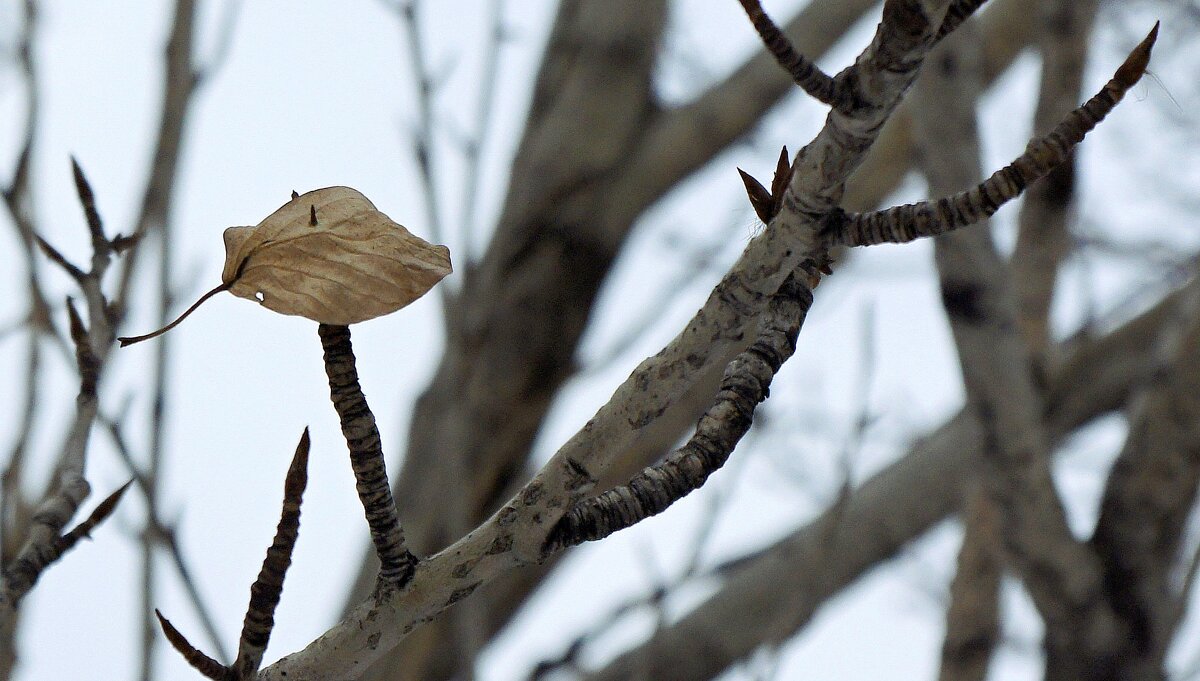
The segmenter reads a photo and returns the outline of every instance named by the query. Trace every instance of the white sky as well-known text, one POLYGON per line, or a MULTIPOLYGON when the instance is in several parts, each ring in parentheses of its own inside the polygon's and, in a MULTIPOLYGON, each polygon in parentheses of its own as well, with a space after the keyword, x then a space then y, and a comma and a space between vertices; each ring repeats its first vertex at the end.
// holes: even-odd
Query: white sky
MULTIPOLYGON (((774 426, 737 452, 727 472, 662 516, 577 553, 522 618, 484 658, 481 679, 512 680, 592 626, 616 604, 678 576, 706 508, 717 494, 725 500, 704 565, 762 545, 816 513, 840 480, 836 461, 842 438, 859 407, 853 402, 861 375, 864 308, 873 310, 876 366, 870 401, 881 420, 853 465, 858 480, 895 458, 907 440, 958 406, 961 390, 929 263, 931 248, 925 243, 859 253, 839 276, 821 288, 795 360, 781 374, 767 408, 774 426), (806 430, 814 415, 830 432, 806 430), (590 567, 605 564, 603 581, 590 567)), ((266 659, 295 651, 324 630, 341 603, 367 536, 324 377, 314 323, 274 314, 233 296, 218 296, 173 332, 163 502, 229 650, 235 646, 252 580, 274 531, 285 469, 302 428, 312 427, 313 452, 301 534, 266 659)), ((175 214, 177 285, 184 301, 218 283, 223 256, 220 232, 229 225, 257 223, 297 191, 338 184, 356 187, 393 218, 429 238, 407 135, 417 116, 401 27, 379 2, 307 3, 259 0, 242 7, 227 63, 196 99, 182 161, 175 214)), ((70 179, 68 155, 75 154, 89 176, 109 233, 132 230, 158 113, 162 47, 171 3, 111 0, 90 3, 46 1, 36 47, 44 117, 34 171, 39 224, 45 237, 77 262, 86 256, 86 233, 70 179)), ((133 491, 111 521, 48 573, 23 606, 21 679, 128 679, 136 672, 138 529, 144 504, 133 491)), ((645 295, 688 268, 684 253, 723 241, 719 263, 730 263, 755 228, 732 167, 766 175, 782 142, 796 150, 818 128, 822 110, 795 99, 768 120, 753 146, 742 144, 651 212, 607 287, 582 359, 601 357, 658 297, 645 295)), ((941 632, 940 591, 951 574, 958 530, 945 525, 894 565, 841 596, 782 656, 780 678, 928 678, 935 673, 941 632)), ((1151 83, 1139 88, 1084 145, 1081 216, 1117 238, 1196 244, 1195 225, 1146 187, 1167 167, 1182 179, 1200 177, 1194 137, 1173 131, 1162 115, 1171 106, 1162 86, 1151 83)), ((458 264, 461 169, 453 132, 472 128, 478 85, 486 0, 427 4, 424 26, 433 72, 446 79, 434 109, 440 125, 438 169, 451 224, 446 239, 458 264)), ((431 373, 441 347, 436 295, 400 312, 353 328, 360 373, 389 451, 400 450, 412 401, 431 373)), ((501 55, 497 116, 486 147, 487 171, 478 206, 483 223, 494 214, 506 186, 505 164, 520 136, 519 125, 555 2, 510 0, 507 21, 512 36, 501 55)), ((661 85, 668 98, 686 98, 758 47, 735 2, 687 0, 678 3, 661 85)), ((536 448, 545 457, 584 421, 642 356, 661 347, 698 306, 719 272, 713 268, 687 287, 628 353, 568 386, 536 448)), ((1004 164, 1025 145, 1038 64, 1027 57, 1001 83, 982 111, 988 166, 1004 164)), ((118 352, 102 397, 110 414, 131 398, 127 430, 139 455, 145 453, 152 343, 118 352)), ((1112 419, 1091 430, 1083 449, 1060 464, 1061 482, 1081 531, 1087 526, 1100 476, 1124 426, 1112 419)), ((43 462, 56 450, 76 386, 72 366, 52 354, 52 387, 40 409, 49 417, 35 437, 43 462)), ((25 106, 18 72, 0 69, 0 168, 8 168, 19 143, 25 106)), ((212 652, 170 565, 163 560, 157 606, 200 647, 212 652)), ((1182 47, 1169 22, 1154 68, 1172 96, 1194 103, 1182 47)), ((1092 287, 1112 306, 1115 294, 1162 274, 1106 260, 1094 263, 1092 287)), ((96 501, 129 477, 98 429, 88 467, 96 501)), ((1101 86, 1133 40, 1104 23, 1085 91, 1101 86)), ((600 661, 649 631, 653 620, 643 616, 601 640, 587 659, 600 661)), ((11 441, 16 425, 18 380, 0 380, 0 443, 11 441)), ((1076 322, 1086 287, 1073 267, 1058 312, 1064 330, 1076 322)), ((1004 678, 1031 678, 1039 669, 1026 652, 1010 646, 997 661, 1004 678)), ((23 337, 0 339, 0 376, 15 377, 23 361, 23 337)), ((1036 620, 1016 594, 1009 604, 1019 642, 1036 642, 1036 620)), ((204 2, 200 64, 212 53, 222 2, 204 2)), ((833 70, 845 64, 867 41, 874 18, 825 61, 833 70)), ((159 649, 159 679, 197 678, 165 644, 159 649)), ((10 53, 19 2, 0 3, 0 47, 10 53)), ((129 332, 150 330, 150 288, 134 301, 129 332)), ((2 290, 23 291, 19 263, 13 258, 0 274, 2 290)), ((0 324, 24 312, 21 295, 0 296, 0 324)), ((673 613, 704 594, 702 584, 668 603, 673 613)), ((17 252, 12 229, 0 229, 0 252, 17 252)), ((1016 213, 1010 206, 997 219, 1002 243, 1016 213)), ((781 18, 801 2, 770 2, 767 8, 781 18)), ((50 286, 58 300, 73 289, 58 275, 50 286)), ((913 181, 902 190, 905 200, 919 197, 923 184, 913 181)))

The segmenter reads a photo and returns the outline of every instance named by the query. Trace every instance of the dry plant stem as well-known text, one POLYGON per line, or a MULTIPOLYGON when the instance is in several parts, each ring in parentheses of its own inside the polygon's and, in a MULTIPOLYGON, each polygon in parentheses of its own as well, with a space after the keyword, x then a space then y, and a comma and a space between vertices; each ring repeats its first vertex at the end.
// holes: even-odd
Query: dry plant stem
POLYGON ((142 335, 130 337, 118 337, 120 347, 124 347, 160 336, 178 325, 199 307, 203 303, 216 294, 229 290, 231 284, 221 284, 205 293, 187 309, 173 320, 155 331, 142 335))
POLYGON ((307 467, 310 444, 309 433, 306 427, 297 447, 285 480, 283 507, 274 540, 266 555, 260 573, 251 588, 251 599, 244 621, 237 658, 230 669, 234 680, 243 681, 253 679, 259 668, 274 625, 274 612, 280 600, 286 575, 299 532, 302 497, 307 483, 307 467))
MULTIPOLYGON (((197 0, 175 0, 169 32, 164 51, 164 84, 158 133, 133 237, 138 240, 152 234, 158 237, 157 262, 158 291, 156 312, 160 325, 166 324, 175 300, 173 237, 171 211, 184 135, 199 76, 192 60, 197 29, 197 0)), ((167 389, 169 383, 171 339, 166 337, 155 347, 148 455, 144 471, 147 484, 142 490, 149 506, 157 507, 158 482, 165 437, 167 389)), ((155 600, 154 587, 155 583, 154 538, 147 527, 142 538, 141 563, 141 602, 138 606, 138 615, 141 619, 140 679, 150 681, 155 677, 153 648, 156 643, 155 623, 150 613, 155 600)), ((138 258, 145 248, 136 248, 127 257, 115 298, 115 315, 119 322, 123 317, 138 258)))
POLYGON ((163 632, 168 641, 184 658, 189 664, 207 678, 222 681, 227 678, 228 669, 216 660, 208 656, 190 644, 184 636, 156 609, 154 613, 163 632))
MULTIPOLYGON (((29 303, 25 369, 20 425, 11 446, 0 489, 0 565, 8 564, 24 540, 24 528, 28 526, 32 508, 22 489, 24 485, 24 462, 40 400, 41 342, 42 334, 50 328, 50 313, 39 275, 40 264, 35 243, 35 218, 29 188, 29 167, 34 148, 39 114, 39 81, 33 64, 34 38, 38 21, 37 4, 32 0, 25 0, 23 7, 23 19, 17 46, 17 53, 24 83, 26 108, 22 146, 17 155, 10 185, 3 190, 3 199, 21 243, 21 252, 25 265, 25 280, 29 303)), ((9 678, 4 672, 12 658, 8 650, 0 651, 0 678, 9 678)))
POLYGON ((750 428, 756 406, 766 398, 774 375, 794 352, 797 337, 813 298, 810 286, 820 277, 812 263, 805 263, 797 273, 789 277, 772 298, 758 338, 729 364, 719 391, 712 406, 699 421, 695 433, 684 446, 669 455, 662 464, 646 468, 628 483, 576 504, 559 522, 547 539, 547 552, 553 553, 567 546, 600 539, 663 511, 676 501, 702 486, 709 476, 724 464, 740 440, 750 428))
POLYGON ((321 324, 318 329, 324 351, 324 358, 333 404, 339 416, 342 430, 348 446, 357 489, 370 529, 371 536, 381 563, 380 577, 387 585, 398 588, 404 586, 412 576, 417 559, 406 547, 397 509, 390 490, 379 432, 358 380, 349 327, 321 324))
POLYGON ((481 151, 493 117, 496 90, 499 82, 500 48, 505 36, 505 0, 490 0, 488 31, 481 50, 483 68, 472 136, 466 143, 463 153, 465 157, 461 216, 460 220, 461 242, 461 252, 465 255, 464 264, 470 266, 478 256, 476 243, 479 237, 476 225, 476 211, 482 175, 481 151))
MULTIPOLYGON (((785 641, 809 623, 823 605, 876 566, 898 555, 906 546, 962 507, 963 485, 979 472, 984 433, 975 417, 964 410, 935 430, 918 439, 898 460, 853 490, 846 501, 769 547, 742 560, 715 594, 643 643, 622 654, 601 669, 584 676, 585 681, 625 681, 638 672, 658 681, 691 681, 714 678, 768 641, 785 641), (697 642, 706 646, 706 655, 695 655, 697 642)), ((1123 408, 1138 384, 1155 365, 1154 342, 1172 323, 1181 297, 1200 291, 1200 281, 1192 280, 1183 291, 1173 293, 1138 318, 1101 337, 1084 339, 1064 350, 1065 361, 1048 378, 1046 425, 1053 449, 1073 431, 1107 413, 1123 408)))
POLYGON ((933 236, 974 223, 991 216, 1003 204, 1019 195, 1030 182, 1043 176, 1059 163, 1065 160, 1070 152, 1115 106, 1144 73, 1158 30, 1158 23, 1145 40, 1137 46, 1103 89, 1080 108, 1074 110, 1046 136, 1032 140, 1025 152, 1011 164, 999 170, 977 187, 933 202, 929 201, 867 213, 838 213, 830 216, 822 235, 822 242, 828 247, 839 245, 852 246, 907 242, 923 236, 933 236))

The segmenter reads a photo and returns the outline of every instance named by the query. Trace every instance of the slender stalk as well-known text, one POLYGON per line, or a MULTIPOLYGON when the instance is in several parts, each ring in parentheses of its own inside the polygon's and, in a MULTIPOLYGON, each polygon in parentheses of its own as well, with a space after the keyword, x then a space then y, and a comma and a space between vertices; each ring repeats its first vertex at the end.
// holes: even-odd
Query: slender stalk
POLYGON ((321 324, 318 329, 324 351, 324 358, 333 404, 339 416, 342 430, 348 446, 357 489, 370 529, 371 536, 381 563, 379 579, 397 588, 404 586, 412 576, 418 559, 407 549, 397 509, 390 490, 379 432, 374 418, 359 383, 349 329, 345 326, 321 324))

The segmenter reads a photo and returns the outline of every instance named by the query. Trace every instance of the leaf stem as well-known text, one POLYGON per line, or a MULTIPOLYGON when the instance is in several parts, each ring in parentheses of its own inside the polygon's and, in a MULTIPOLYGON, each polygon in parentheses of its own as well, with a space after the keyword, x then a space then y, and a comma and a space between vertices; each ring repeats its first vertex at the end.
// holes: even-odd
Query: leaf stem
POLYGON ((154 338, 170 330, 179 324, 204 302, 216 294, 229 290, 232 286, 232 282, 228 283, 224 283, 205 293, 194 303, 173 321, 161 328, 153 332, 139 336, 127 337, 120 337, 117 339, 122 347, 154 338))

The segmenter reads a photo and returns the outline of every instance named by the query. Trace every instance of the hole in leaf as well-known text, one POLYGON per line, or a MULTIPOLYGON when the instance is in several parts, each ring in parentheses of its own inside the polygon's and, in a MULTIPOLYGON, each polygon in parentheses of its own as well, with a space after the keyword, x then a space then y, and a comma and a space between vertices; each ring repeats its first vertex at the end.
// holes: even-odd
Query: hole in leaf
POLYGON ((261 303, 265 301, 265 296, 263 292, 261 291, 256 291, 255 296, 256 300, 261 303))

